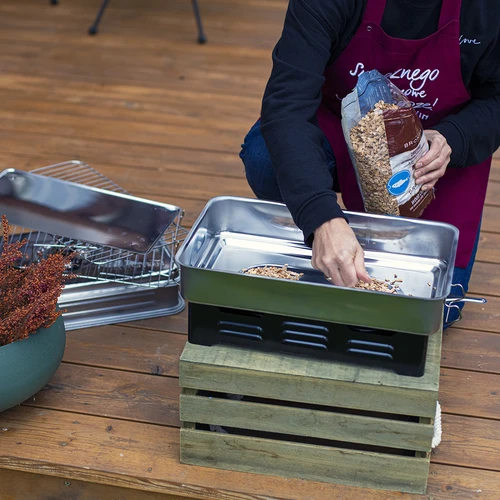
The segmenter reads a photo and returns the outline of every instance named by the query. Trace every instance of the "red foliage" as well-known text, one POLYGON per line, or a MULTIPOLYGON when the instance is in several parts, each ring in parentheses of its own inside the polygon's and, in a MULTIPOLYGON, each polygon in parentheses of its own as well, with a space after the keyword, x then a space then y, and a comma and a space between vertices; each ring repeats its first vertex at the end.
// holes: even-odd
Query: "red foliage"
POLYGON ((24 256, 21 249, 26 244, 25 240, 13 243, 9 243, 10 228, 6 217, 2 215, 3 245, 3 250, 0 256, 0 346, 21 340, 36 332, 40 327, 50 327, 63 312, 57 310, 57 302, 63 289, 65 280, 75 277, 65 272, 71 260, 71 255, 54 254, 38 262, 33 262, 26 266, 15 266, 24 256))

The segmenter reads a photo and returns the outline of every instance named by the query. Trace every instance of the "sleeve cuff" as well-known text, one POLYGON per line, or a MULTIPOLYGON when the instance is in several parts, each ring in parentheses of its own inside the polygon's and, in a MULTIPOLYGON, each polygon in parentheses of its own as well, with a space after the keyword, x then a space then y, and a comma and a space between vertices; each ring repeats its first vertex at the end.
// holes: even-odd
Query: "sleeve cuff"
POLYGON ((452 121, 446 120, 431 128, 442 134, 445 138, 452 151, 450 161, 449 167, 462 168, 465 163, 465 139, 462 132, 457 125, 455 125, 452 121))
POLYGON ((305 205, 301 209, 297 216, 297 226, 304 232, 304 243, 311 247, 314 237, 314 231, 325 222, 335 218, 344 218, 347 222, 348 220, 337 201, 337 197, 334 191, 323 194, 311 200, 305 205))

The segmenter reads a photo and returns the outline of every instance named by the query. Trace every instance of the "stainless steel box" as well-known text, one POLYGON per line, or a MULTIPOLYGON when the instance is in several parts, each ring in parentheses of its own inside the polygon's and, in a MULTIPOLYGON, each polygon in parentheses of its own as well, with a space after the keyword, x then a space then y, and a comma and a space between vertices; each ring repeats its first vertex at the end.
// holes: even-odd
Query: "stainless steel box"
POLYGON ((286 205, 258 200, 224 196, 210 200, 198 218, 176 256, 176 260, 181 269, 181 293, 186 300, 197 303, 339 323, 350 325, 426 335, 433 334, 441 329, 445 301, 450 292, 458 239, 458 229, 451 225, 414 219, 346 212, 352 228, 365 252, 366 267, 372 277, 382 279, 400 278, 403 293, 398 295, 332 286, 311 264, 311 249, 303 243, 303 234, 295 225, 286 205), (299 282, 244 274, 241 270, 252 265, 286 265, 305 274, 299 282))

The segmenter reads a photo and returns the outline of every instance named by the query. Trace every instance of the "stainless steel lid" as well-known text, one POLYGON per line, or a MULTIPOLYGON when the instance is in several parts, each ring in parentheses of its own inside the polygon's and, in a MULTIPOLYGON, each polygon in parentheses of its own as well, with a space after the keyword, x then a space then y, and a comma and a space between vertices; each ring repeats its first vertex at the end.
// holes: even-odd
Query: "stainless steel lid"
POLYGON ((6 169, 0 175, 0 214, 5 214, 11 224, 32 228, 54 235, 60 235, 78 240, 143 254, 149 252, 153 248, 181 211, 179 207, 155 202, 120 193, 112 192, 59 179, 13 169, 6 169))

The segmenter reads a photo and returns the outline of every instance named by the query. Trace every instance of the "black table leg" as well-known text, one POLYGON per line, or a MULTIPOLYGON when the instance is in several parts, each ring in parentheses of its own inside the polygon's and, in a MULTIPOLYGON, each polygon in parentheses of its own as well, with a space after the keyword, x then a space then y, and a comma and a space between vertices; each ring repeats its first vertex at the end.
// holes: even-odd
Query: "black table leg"
POLYGON ((198 32, 198 43, 203 44, 207 42, 207 40, 206 36, 204 32, 201 16, 199 7, 198 0, 192 0, 192 2, 193 10, 197 26, 198 32))
POLYGON ((103 0, 96 18, 93 24, 89 29, 88 32, 91 36, 97 34, 98 30, 98 26, 104 13, 105 9, 106 9, 109 2, 109 0, 103 0))

